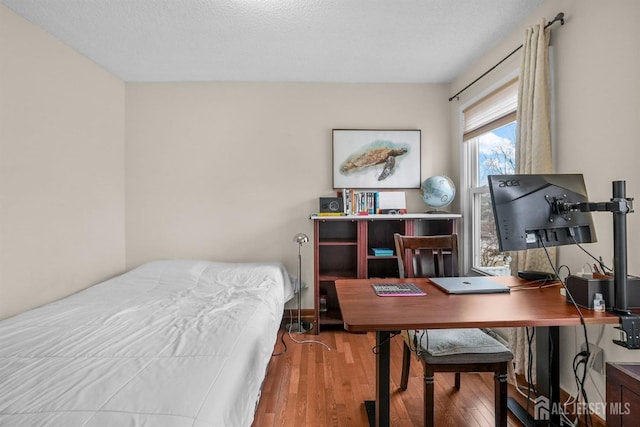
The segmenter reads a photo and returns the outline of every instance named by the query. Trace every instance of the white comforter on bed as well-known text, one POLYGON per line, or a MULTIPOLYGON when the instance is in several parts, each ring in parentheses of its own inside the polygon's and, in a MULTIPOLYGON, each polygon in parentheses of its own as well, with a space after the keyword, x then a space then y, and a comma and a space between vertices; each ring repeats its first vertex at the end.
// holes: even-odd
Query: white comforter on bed
POLYGON ((288 275, 280 263, 215 263, 203 261, 172 260, 152 262, 66 298, 0 322, 0 426, 100 426, 150 426, 154 427, 203 426, 251 426, 262 383, 276 341, 285 303, 294 293, 288 275))

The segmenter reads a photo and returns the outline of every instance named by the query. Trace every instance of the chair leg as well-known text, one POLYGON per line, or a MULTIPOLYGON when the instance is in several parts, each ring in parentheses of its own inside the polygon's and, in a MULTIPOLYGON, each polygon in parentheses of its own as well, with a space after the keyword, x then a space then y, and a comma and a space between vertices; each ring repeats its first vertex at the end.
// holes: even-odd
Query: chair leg
POLYGON ((405 341, 403 348, 402 365, 401 379, 400 383, 400 387, 403 391, 407 389, 410 368, 411 356, 411 351, 409 347, 405 341))
POLYGON ((434 421, 435 405, 434 378, 434 372, 425 368, 424 377, 424 423, 425 427, 434 427, 435 423, 434 421))
POLYGON ((508 395, 507 370, 506 366, 502 370, 494 372, 494 383, 495 427, 507 427, 507 418, 508 414, 507 403, 508 395))
POLYGON ((456 390, 460 391, 460 381, 461 375, 460 377, 460 372, 456 372, 455 375, 455 386, 456 390))

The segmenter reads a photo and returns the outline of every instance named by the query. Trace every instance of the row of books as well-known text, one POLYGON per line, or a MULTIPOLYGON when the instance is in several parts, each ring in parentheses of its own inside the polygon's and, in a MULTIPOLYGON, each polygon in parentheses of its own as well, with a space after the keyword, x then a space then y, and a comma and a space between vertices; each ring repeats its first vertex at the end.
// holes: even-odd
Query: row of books
POLYGON ((351 215, 364 213, 371 214, 378 213, 379 203, 379 192, 375 191, 358 191, 351 189, 344 189, 342 192, 344 212, 351 215))

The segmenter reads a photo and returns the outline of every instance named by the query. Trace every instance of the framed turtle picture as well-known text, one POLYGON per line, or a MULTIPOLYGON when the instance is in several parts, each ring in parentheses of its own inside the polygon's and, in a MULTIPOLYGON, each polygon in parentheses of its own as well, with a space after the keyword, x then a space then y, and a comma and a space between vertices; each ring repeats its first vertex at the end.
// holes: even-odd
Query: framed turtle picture
POLYGON ((393 188, 397 189, 420 188, 421 136, 421 130, 368 130, 346 129, 332 129, 333 151, 333 188, 393 188))

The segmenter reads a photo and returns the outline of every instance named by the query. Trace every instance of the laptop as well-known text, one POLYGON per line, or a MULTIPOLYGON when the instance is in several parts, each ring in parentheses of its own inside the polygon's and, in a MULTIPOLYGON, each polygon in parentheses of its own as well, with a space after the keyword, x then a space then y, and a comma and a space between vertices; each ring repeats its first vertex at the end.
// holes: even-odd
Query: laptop
POLYGON ((429 278, 430 281, 445 292, 451 294, 470 294, 493 293, 506 293, 510 292, 510 288, 508 286, 500 284, 487 277, 479 276, 475 276, 473 277, 439 277, 429 278))

